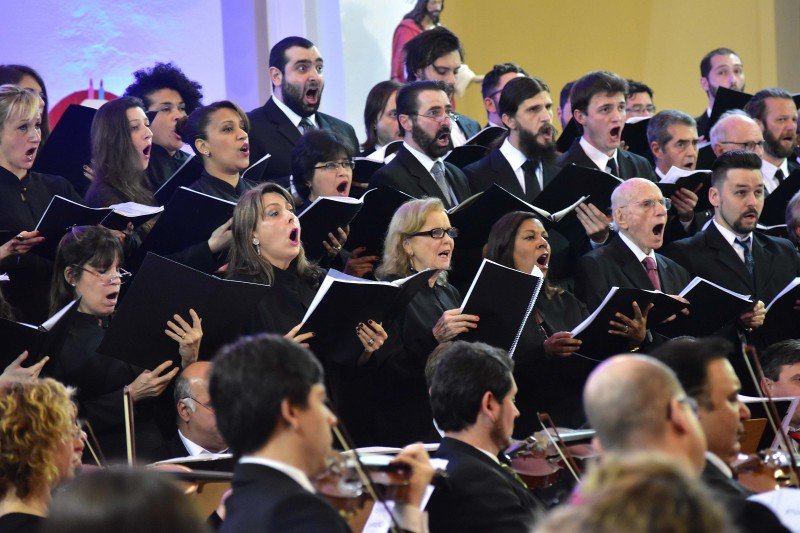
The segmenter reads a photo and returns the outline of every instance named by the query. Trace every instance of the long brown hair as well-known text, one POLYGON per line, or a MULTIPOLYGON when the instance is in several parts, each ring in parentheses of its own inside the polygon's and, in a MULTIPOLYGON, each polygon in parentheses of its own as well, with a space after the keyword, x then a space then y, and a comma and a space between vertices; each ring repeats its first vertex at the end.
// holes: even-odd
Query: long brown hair
POLYGON ((141 169, 139 155, 132 141, 127 113, 128 109, 138 107, 144 110, 143 101, 133 97, 121 97, 105 104, 98 109, 91 126, 92 164, 94 178, 86 196, 91 196, 94 190, 102 186, 109 186, 121 192, 131 201, 148 205, 155 205, 155 200, 145 171, 141 169))
MULTIPOLYGON (((234 211, 232 228, 233 238, 228 257, 227 277, 243 276, 256 279, 259 283, 272 284, 275 278, 273 265, 258 253, 253 243, 253 234, 263 214, 261 201, 264 194, 275 193, 280 195, 295 209, 295 203, 290 193, 281 186, 271 182, 267 182, 244 193, 239 200, 234 211)), ((302 243, 298 255, 293 262, 298 276, 305 281, 315 283, 322 275, 322 271, 312 263, 307 260, 302 243)))

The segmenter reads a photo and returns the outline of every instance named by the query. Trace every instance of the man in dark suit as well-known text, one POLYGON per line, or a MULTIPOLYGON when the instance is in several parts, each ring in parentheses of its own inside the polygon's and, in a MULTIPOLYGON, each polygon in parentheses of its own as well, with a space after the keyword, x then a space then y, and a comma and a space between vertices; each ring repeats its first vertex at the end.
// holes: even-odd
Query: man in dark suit
MULTIPOLYGON (((221 532, 269 532, 300 531, 347 532, 350 527, 327 501, 316 495, 309 479, 327 468, 326 460, 332 452, 332 429, 338 422, 334 414, 328 409, 321 365, 310 351, 280 336, 265 334, 244 338, 222 349, 215 359, 210 382, 211 399, 216 410, 220 431, 239 460, 234 473, 232 494, 226 501, 226 517, 221 532)), ((408 498, 395 508, 400 527, 407 530, 421 531, 419 505, 434 471, 421 444, 409 446, 395 460, 411 468, 408 498)))
POLYGON ((741 59, 733 50, 726 48, 717 48, 706 54, 702 59, 700 65, 700 85, 708 97, 708 106, 706 111, 699 116, 695 118, 699 135, 708 139, 710 134, 710 117, 718 87, 722 86, 734 90, 743 91, 745 86, 745 74, 741 59))
POLYGON ((613 286, 636 288, 649 290, 656 289, 668 294, 677 295, 691 280, 689 273, 681 266, 655 252, 662 247, 669 200, 665 199, 656 185, 642 178, 632 178, 617 187, 612 194, 612 209, 614 222, 620 233, 607 244, 582 256, 578 262, 575 282, 576 294, 590 309, 596 308, 613 286))
MULTIPOLYGON (((694 478, 700 478, 707 483, 711 478, 706 472, 706 439, 698 416, 699 408, 695 399, 687 394, 672 369, 653 357, 627 354, 612 357, 601 364, 591 374, 584 389, 584 405, 590 427, 594 428, 603 453, 629 454, 639 452, 657 452, 674 459, 694 478)), ((786 531, 774 515, 763 505, 740 498, 726 498, 712 484, 708 487, 720 497, 733 522, 744 531, 786 531)), ((738 401, 734 392, 731 397, 722 399, 723 404, 719 408, 732 410, 735 428, 739 426, 738 401)), ((687 391, 692 394, 701 394, 707 391, 687 391)))
POLYGON ((743 422, 750 418, 750 411, 738 396, 741 390, 741 383, 727 357, 733 350, 733 345, 723 339, 710 337, 702 339, 681 339, 668 342, 652 352, 653 356, 673 370, 684 389, 696 401, 698 418, 707 442, 706 460, 701 478, 706 485, 733 513, 733 520, 747 531, 754 525, 758 525, 760 531, 786 531, 772 512, 745 499, 754 493, 735 480, 730 466, 736 459, 741 448, 739 440, 744 431, 743 422), (760 515, 762 521, 756 522, 751 521, 752 517, 760 515))
POLYGON ((450 101, 446 94, 444 81, 419 81, 408 83, 397 92, 397 116, 404 142, 394 159, 372 175, 369 186, 388 186, 417 198, 426 197, 438 197, 447 208, 454 206, 470 196, 470 189, 465 175, 460 169, 441 158, 452 148, 451 134, 452 122, 449 114, 451 109, 450 101))
POLYGON ((273 94, 265 105, 248 112, 250 124, 249 139, 252 164, 267 154, 271 155, 263 173, 257 181, 274 181, 288 188, 291 169, 291 151, 305 131, 312 129, 327 129, 339 132, 350 142, 355 150, 359 144, 353 127, 348 123, 318 111, 324 87, 323 61, 319 51, 311 41, 301 37, 287 37, 275 45, 270 51, 269 72, 273 90, 273 94))
POLYGON ((492 126, 505 128, 501 118, 501 113, 499 110, 499 100, 502 90, 508 82, 518 77, 528 76, 528 73, 520 66, 514 63, 504 63, 495 65, 484 77, 481 88, 484 106, 487 114, 487 128, 492 126))
POLYGON ((761 170, 764 181, 765 190, 768 195, 773 191, 795 170, 800 167, 793 157, 797 136, 798 110, 792 97, 787 91, 777 88, 770 88, 758 91, 745 106, 745 110, 756 122, 762 130, 764 141, 761 170))
MULTIPOLYGON (((463 62, 464 53, 459 38, 445 27, 438 26, 430 30, 425 31, 405 44, 407 81, 426 80, 439 80, 445 82, 447 95, 451 98, 455 92, 456 76, 463 62)), ((452 136, 454 146, 461 146, 471 137, 481 130, 480 123, 464 115, 452 112, 457 128, 453 128, 452 136)))
POLYGON ((483 532, 488 531, 531 532, 535 512, 541 508, 537 500, 506 463, 507 458, 500 455, 509 445, 518 411, 514 403, 517 387, 513 377, 513 362, 502 350, 480 343, 458 341, 440 352, 438 364, 431 380, 430 397, 434 418, 445 435, 435 456, 447 460, 448 486, 435 489, 428 504, 430 532, 483 532))

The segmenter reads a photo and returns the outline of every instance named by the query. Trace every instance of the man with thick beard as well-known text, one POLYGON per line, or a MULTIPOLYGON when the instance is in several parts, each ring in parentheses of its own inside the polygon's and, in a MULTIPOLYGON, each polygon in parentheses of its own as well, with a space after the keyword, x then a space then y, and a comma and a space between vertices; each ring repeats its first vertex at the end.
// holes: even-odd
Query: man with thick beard
POLYGON ((406 85, 398 91, 396 104, 398 121, 403 138, 403 144, 394 159, 376 172, 370 180, 369 187, 382 186, 391 187, 416 198, 429 197, 439 198, 448 208, 456 205, 471 195, 465 174, 459 169, 441 158, 453 148, 451 137, 452 120, 451 116, 452 108, 443 81, 416 81, 406 85))
POLYGON ((267 154, 271 155, 261 176, 252 176, 256 181, 275 181, 288 189, 291 170, 291 152, 303 133, 311 129, 326 129, 339 132, 349 140, 352 146, 358 146, 358 141, 353 127, 348 123, 318 111, 324 86, 323 61, 319 51, 313 43, 305 38, 293 36, 281 40, 270 50, 269 71, 274 95, 264 105, 249 112, 250 129, 249 134, 251 160, 253 164, 267 154))
POLYGON ((797 138, 798 111, 792 96, 785 90, 778 88, 770 88, 758 91, 746 105, 745 110, 758 124, 763 132, 764 142, 761 171, 763 176, 765 189, 767 194, 775 190, 790 173, 800 167, 792 158, 797 138))

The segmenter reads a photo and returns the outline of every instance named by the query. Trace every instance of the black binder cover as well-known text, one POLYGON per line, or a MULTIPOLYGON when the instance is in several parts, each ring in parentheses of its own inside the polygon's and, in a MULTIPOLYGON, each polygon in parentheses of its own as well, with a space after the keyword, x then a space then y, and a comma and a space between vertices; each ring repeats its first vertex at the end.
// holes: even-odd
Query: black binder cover
POLYGON ((66 339, 73 316, 77 309, 79 300, 75 300, 66 305, 43 324, 38 326, 22 323, 0 318, 0 337, 3 341, 0 345, 0 369, 4 369, 20 355, 25 349, 29 352, 28 357, 24 362, 24 366, 30 366, 48 355, 52 360, 58 355, 66 339))
POLYGON ((199 179, 204 167, 201 158, 193 155, 187 159, 159 189, 154 194, 156 201, 161 205, 165 205, 169 203, 172 197, 179 188, 189 186, 199 179))
POLYGON ((35 161, 32 170, 36 172, 64 176, 73 186, 79 194, 83 197, 89 186, 90 182, 83 173, 83 166, 91 164, 91 145, 90 132, 96 109, 72 103, 64 112, 35 161))
POLYGON ((800 327, 800 313, 794 309, 795 303, 800 297, 800 278, 795 278, 770 302, 766 306, 767 311, 762 329, 777 331, 786 338, 797 338, 800 327))
POLYGON ((611 202, 610 198, 613 191, 623 180, 608 173, 595 169, 583 167, 574 164, 570 164, 562 169, 559 173, 544 189, 536 198, 536 206, 551 212, 555 212, 574 203, 582 196, 589 196, 587 202, 596 206, 600 211, 607 212, 610 208, 611 202))
POLYGON ((363 201, 347 197, 319 197, 304 210, 300 213, 299 218, 301 229, 301 237, 306 256, 309 260, 318 261, 327 254, 322 242, 328 240, 328 233, 332 233, 338 238, 337 228, 345 229, 355 218, 363 206, 363 201))
POLYGON ((673 183, 668 183, 660 182, 656 184, 662 192, 664 197, 671 197, 679 188, 684 188, 694 192, 699 198, 694 210, 696 212, 701 212, 712 209, 708 196, 708 191, 711 186, 711 172, 701 170, 679 178, 673 183), (699 185, 701 189, 695 191, 699 185))
POLYGON ((494 144, 509 132, 506 128, 497 126, 488 126, 480 131, 471 138, 467 140, 467 145, 478 145, 490 149, 494 148, 494 144))
POLYGON ((487 147, 471 144, 466 144, 455 148, 443 159, 447 162, 452 164, 461 169, 483 158, 489 151, 487 147))
POLYGON ((99 347, 98 352, 144 368, 152 369, 167 359, 179 360, 177 343, 164 333, 168 319, 173 321, 173 315, 178 314, 190 323, 189 308, 194 309, 202 320, 203 335, 200 357, 207 360, 223 345, 236 339, 258 303, 267 293, 269 286, 253 283, 219 279, 157 255, 148 254, 136 275, 99 347))
POLYGON ((396 210, 405 202, 414 198, 407 194, 388 187, 378 187, 368 191, 362 196, 363 206, 350 225, 351 229, 345 245, 346 249, 351 251, 362 246, 366 247, 365 255, 382 256, 385 236, 389 225, 396 210))
POLYGON ((770 226, 786 223, 785 216, 786 207, 789 201, 800 189, 800 170, 795 170, 771 193, 766 196, 761 214, 759 218, 759 223, 763 225, 770 226))
POLYGON ((747 93, 734 90, 723 87, 718 87, 714 100, 714 102, 709 120, 709 131, 714 126, 721 116, 727 111, 735 109, 743 109, 753 96, 747 93))
POLYGON ((622 131, 621 138, 625 144, 626 150, 646 158, 652 166, 654 163, 654 158, 647 139, 647 128, 650 121, 650 117, 645 119, 639 120, 626 123, 622 131))
POLYGON ((557 140, 556 145, 557 151, 561 153, 568 151, 573 142, 581 136, 580 125, 571 117, 563 131, 557 140))

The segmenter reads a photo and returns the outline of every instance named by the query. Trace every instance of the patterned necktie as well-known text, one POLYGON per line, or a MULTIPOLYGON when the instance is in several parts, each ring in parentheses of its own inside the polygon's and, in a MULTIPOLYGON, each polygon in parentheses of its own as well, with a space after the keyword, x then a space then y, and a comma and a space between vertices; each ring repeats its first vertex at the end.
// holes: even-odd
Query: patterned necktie
POLYGON ((744 262, 750 276, 752 276, 754 272, 754 260, 752 255, 750 246, 751 244, 751 240, 750 238, 743 240, 737 238, 733 241, 742 248, 744 253, 744 262))
POLYGON ((615 176, 619 177, 619 172, 617 164, 615 159, 613 157, 608 160, 606 168, 607 168, 607 172, 608 172, 615 176))
POLYGON ((304 117, 300 122, 299 126, 303 134, 305 134, 312 130, 318 129, 308 117, 304 117))
POLYGON ((658 274, 656 261, 651 257, 648 256, 643 259, 643 263, 647 272, 647 275, 654 289, 661 291, 660 279, 658 274))
POLYGON ((537 195, 541 192, 541 188, 539 182, 536 172, 539 166, 538 162, 530 160, 528 160, 522 165, 525 187, 525 191, 526 196, 532 197, 537 195))
POLYGON ((443 194, 446 201, 446 206, 449 207, 451 203, 452 197, 451 190, 447 181, 443 165, 441 161, 436 161, 431 170, 433 177, 443 194))

